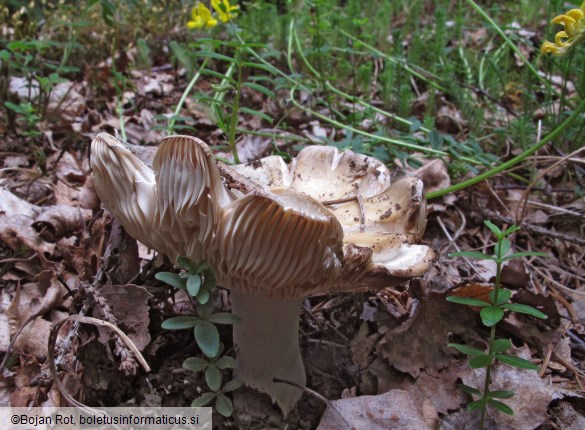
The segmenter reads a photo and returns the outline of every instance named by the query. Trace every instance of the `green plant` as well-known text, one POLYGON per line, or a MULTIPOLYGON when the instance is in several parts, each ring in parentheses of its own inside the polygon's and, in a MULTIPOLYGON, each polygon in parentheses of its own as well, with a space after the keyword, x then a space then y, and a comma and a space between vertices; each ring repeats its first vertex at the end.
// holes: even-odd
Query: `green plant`
MULTIPOLYGON (((51 61, 46 59, 44 54, 51 49, 63 49, 64 45, 56 42, 36 40, 18 40, 8 43, 5 50, 0 51, 0 61, 7 66, 3 70, 6 80, 13 76, 22 77, 26 80, 27 93, 26 98, 27 103, 35 102, 34 109, 41 115, 45 114, 53 90, 56 85, 68 81, 59 74, 65 72, 77 71, 77 69, 67 67, 63 65, 57 66, 51 61)), ((62 64, 66 59, 66 54, 64 50, 62 64)))
POLYGON ((276 69, 268 63, 249 58, 252 48, 268 48, 267 45, 256 43, 247 43, 242 40, 230 41, 223 41, 215 39, 201 39, 191 47, 200 49, 194 53, 197 58, 203 58, 203 62, 185 90, 173 114, 168 120, 167 130, 170 134, 175 128, 186 127, 182 125, 176 125, 177 121, 184 120, 180 115, 181 110, 186 99, 201 75, 209 76, 219 79, 218 83, 213 84, 211 94, 201 94, 197 96, 198 100, 208 104, 213 118, 227 136, 227 144, 233 156, 235 164, 240 162, 236 147, 236 133, 239 114, 243 113, 259 117, 271 124, 273 119, 262 112, 241 105, 242 92, 246 88, 261 93, 270 98, 275 98, 274 92, 264 85, 257 82, 264 80, 273 81, 269 77, 249 76, 244 80, 245 73, 251 70, 260 70, 270 73, 275 74, 276 69), (221 62, 227 65, 227 70, 223 73, 213 70, 220 69, 221 62), (211 62, 215 62, 214 69, 206 66, 211 62), (231 100, 226 102, 226 97, 229 93, 231 100))
POLYGON ((155 278, 178 289, 186 290, 196 312, 197 316, 179 316, 170 318, 164 321, 162 325, 164 329, 175 330, 193 328, 195 340, 203 355, 202 357, 192 357, 185 360, 182 366, 186 369, 195 372, 204 371, 205 379, 208 387, 211 391, 203 394, 192 402, 193 407, 204 406, 216 398, 215 407, 218 413, 226 417, 232 415, 233 407, 231 400, 224 394, 235 390, 244 384, 242 380, 234 379, 222 386, 222 379, 221 370, 235 368, 235 361, 231 356, 222 355, 223 347, 216 324, 234 324, 239 322, 239 318, 231 313, 222 312, 214 313, 212 295, 216 285, 215 277, 213 271, 206 262, 195 263, 183 257, 178 257, 177 264, 184 270, 179 274, 168 272, 160 272, 156 274, 155 278))
POLYGON ((240 105, 244 88, 259 92, 270 98, 275 98, 274 92, 258 82, 262 80, 273 80, 265 76, 249 77, 244 81, 245 73, 251 70, 261 70, 275 74, 278 70, 260 58, 253 48, 270 48, 265 44, 245 42, 240 35, 241 30, 232 22, 236 17, 239 6, 230 4, 228 0, 212 0, 211 4, 217 15, 215 15, 202 3, 197 3, 192 10, 192 20, 186 25, 191 29, 212 28, 218 25, 218 20, 229 25, 228 29, 236 40, 226 41, 214 38, 199 38, 197 42, 186 47, 175 42, 171 44, 171 48, 180 62, 191 72, 196 68, 192 65, 199 59, 204 59, 184 91, 172 115, 167 118, 167 131, 170 135, 177 129, 191 129, 188 118, 181 116, 181 111, 185 102, 201 75, 219 79, 219 83, 211 85, 211 94, 198 94, 198 100, 208 104, 212 118, 227 136, 227 144, 232 154, 235 163, 239 163, 239 157, 235 143, 239 114, 244 113, 259 117, 271 124, 273 119, 263 112, 240 105), (226 72, 220 73, 221 65, 227 66, 226 72), (228 93, 231 97, 231 101, 225 101, 228 93), (213 62, 214 68, 206 67, 213 62), (261 61, 254 60, 252 55, 261 61))
POLYGON ((538 370, 538 366, 527 360, 504 353, 512 347, 512 342, 508 339, 496 339, 496 326, 504 318, 506 311, 526 314, 537 318, 546 319, 548 315, 530 306, 510 302, 512 291, 501 287, 500 281, 501 271, 503 263, 512 259, 529 256, 545 256, 544 253, 531 251, 523 252, 509 253, 512 245, 509 236, 521 228, 512 226, 503 231, 491 222, 486 220, 485 224, 491 231, 497 240, 494 250, 494 255, 490 255, 479 252, 465 251, 449 254, 450 257, 467 257, 491 260, 496 263, 496 278, 494 287, 489 296, 490 303, 479 299, 452 295, 446 299, 450 302, 472 306, 481 308, 480 315, 483 324, 490 329, 487 353, 477 348, 462 344, 452 343, 448 345, 469 356, 469 366, 474 369, 486 368, 485 379, 483 390, 462 384, 458 387, 467 393, 480 398, 468 404, 467 411, 481 410, 480 429, 484 429, 485 414, 488 407, 492 407, 507 414, 513 415, 513 410, 499 399, 509 399, 515 394, 511 391, 491 390, 491 371, 495 361, 522 369, 533 370, 538 370))
POLYGON ((247 48, 269 48, 265 45, 254 43, 244 43, 239 41, 223 42, 215 40, 211 42, 216 48, 222 46, 233 51, 231 56, 220 54, 210 51, 200 51, 198 55, 204 57, 228 62, 229 66, 225 74, 221 74, 206 68, 201 72, 221 79, 219 85, 214 86, 214 95, 211 101, 211 107, 219 126, 228 136, 228 145, 233 155, 235 164, 239 163, 239 158, 236 147, 235 141, 238 116, 240 112, 259 117, 272 124, 272 118, 262 112, 241 105, 242 90, 246 88, 259 92, 270 98, 275 98, 274 92, 265 86, 258 83, 259 79, 249 78, 244 81, 244 71, 252 69, 260 69, 266 71, 271 71, 265 65, 255 62, 247 57, 247 48), (231 93, 231 103, 226 103, 224 99, 227 93, 231 93))
POLYGON ((36 124, 38 123, 41 118, 36 112, 36 110, 30 102, 22 103, 18 105, 7 100, 4 104, 6 108, 13 112, 22 118, 25 124, 25 128, 22 134, 28 137, 37 137, 41 135, 41 132, 36 128, 36 124))

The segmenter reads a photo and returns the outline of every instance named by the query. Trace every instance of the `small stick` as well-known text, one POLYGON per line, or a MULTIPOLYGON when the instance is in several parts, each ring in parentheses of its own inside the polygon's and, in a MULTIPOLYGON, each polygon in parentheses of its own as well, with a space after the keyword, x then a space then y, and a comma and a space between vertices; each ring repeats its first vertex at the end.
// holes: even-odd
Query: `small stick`
MULTIPOLYGON (((581 245, 585 245, 585 239, 579 238, 579 237, 553 231, 531 224, 525 222, 521 222, 520 226, 530 232, 544 235, 563 240, 566 240, 581 245)), ((503 216, 495 212, 489 210, 485 208, 479 208, 480 212, 484 215, 498 221, 507 223, 511 225, 515 223, 513 219, 503 216)), ((581 214, 572 211, 568 211, 572 215, 576 215, 581 216, 581 214)))
POLYGON ((216 163, 221 176, 225 181, 227 187, 231 189, 236 189, 246 194, 258 189, 262 189, 259 185, 251 181, 231 168, 226 164, 218 160, 216 163))
POLYGON ((328 206, 337 204, 350 202, 357 201, 359 207, 360 213, 360 232, 364 233, 365 229, 365 211, 363 203, 363 199, 361 195, 355 192, 354 196, 338 199, 333 200, 329 200, 321 202, 324 206, 328 206))
POLYGON ((354 195, 354 196, 338 199, 333 200, 329 200, 321 202, 322 204, 326 206, 349 202, 357 200, 357 195, 354 195))
POLYGON ((544 375, 549 364, 554 347, 553 343, 551 342, 550 342, 547 347, 545 354, 544 359, 542 363, 541 368, 539 372, 539 376, 541 379, 544 375))
POLYGON ((348 430, 354 428, 348 423, 344 417, 336 407, 326 398, 320 394, 315 391, 304 386, 302 386, 292 381, 291 381, 275 377, 273 379, 273 383, 283 383, 295 387, 316 398, 320 400, 326 404, 328 408, 331 408, 336 417, 340 419, 348 430))
POLYGON ((553 351, 553 355, 554 359, 570 370, 575 376, 576 381, 580 391, 584 391, 584 388, 580 378, 584 376, 582 371, 574 366, 574 365, 566 360, 561 356, 557 353, 553 351))
MULTIPOLYGON (((532 189, 537 183, 538 181, 555 168, 569 159, 575 156, 580 152, 585 149, 585 147, 582 147, 567 155, 562 157, 546 169, 535 179, 531 182, 524 192, 524 194, 521 200, 521 204, 519 207, 519 213, 517 210, 516 219, 519 220, 524 218, 527 209, 529 196, 532 189)), ((540 132, 541 123, 539 120, 539 134, 540 132)), ((539 136, 536 138, 539 139, 539 136)))

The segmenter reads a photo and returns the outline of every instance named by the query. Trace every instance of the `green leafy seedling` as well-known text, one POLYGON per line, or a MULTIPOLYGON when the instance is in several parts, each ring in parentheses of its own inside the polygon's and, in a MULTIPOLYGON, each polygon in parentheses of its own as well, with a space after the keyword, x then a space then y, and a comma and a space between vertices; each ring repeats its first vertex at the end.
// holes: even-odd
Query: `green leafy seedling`
POLYGON ((497 240, 494 250, 494 255, 490 255, 479 252, 466 251, 449 254, 450 257, 466 257, 496 261, 496 279, 494 288, 489 295, 489 302, 473 298, 457 296, 450 296, 446 299, 451 302, 481 308, 480 315, 483 324, 490 329, 490 334, 487 353, 479 349, 462 344, 452 343, 447 345, 469 356, 469 366, 474 369, 486 368, 483 391, 462 384, 458 386, 462 391, 480 398, 470 403, 467 408, 469 412, 481 409, 480 429, 484 428, 486 409, 490 407, 510 415, 514 414, 513 410, 504 403, 495 399, 505 399, 510 398, 515 394, 510 391, 490 391, 492 365, 496 361, 525 370, 538 370, 538 366, 528 360, 505 354, 512 346, 512 342, 508 339, 496 339, 496 326, 503 319, 507 312, 514 312, 526 314, 541 319, 546 319, 547 315, 533 307, 521 304, 509 303, 512 296, 511 291, 501 287, 500 277, 503 263, 511 259, 529 256, 545 256, 544 252, 524 252, 510 253, 511 243, 509 236, 520 229, 516 226, 512 226, 503 231, 487 219, 485 223, 497 240))
POLYGON ((205 406, 215 399, 215 407, 218 413, 225 417, 231 416, 233 412, 233 403, 225 394, 240 388, 243 384, 242 380, 236 378, 226 383, 222 388, 222 389, 215 392, 210 392, 204 393, 193 401, 191 405, 193 407, 201 407, 205 406))
POLYGON ((205 261, 195 263, 184 257, 179 257, 176 264, 184 270, 179 274, 168 272, 160 272, 156 274, 155 278, 175 288, 185 290, 192 300, 197 315, 183 315, 167 319, 162 324, 162 328, 170 330, 193 329, 195 340, 204 357, 190 357, 184 361, 183 367, 194 372, 204 371, 206 383, 211 391, 205 393, 193 402, 193 406, 203 406, 215 399, 215 407, 218 413, 226 417, 231 415, 233 411, 233 405, 231 401, 225 394, 239 388, 243 383, 240 379, 235 379, 222 386, 221 370, 232 369, 236 366, 234 358, 226 355, 222 356, 223 346, 220 342, 220 337, 216 324, 235 324, 240 321, 239 317, 227 312, 213 312, 213 306, 212 293, 216 286, 216 279, 213 271, 205 261))
POLYGON ((221 356, 223 349, 223 345, 221 345, 218 354, 213 357, 206 358, 202 357, 191 357, 185 360, 183 364, 183 368, 195 372, 205 371, 205 380, 210 390, 217 391, 221 388, 222 379, 221 370, 234 368, 236 363, 234 358, 229 356, 221 356))

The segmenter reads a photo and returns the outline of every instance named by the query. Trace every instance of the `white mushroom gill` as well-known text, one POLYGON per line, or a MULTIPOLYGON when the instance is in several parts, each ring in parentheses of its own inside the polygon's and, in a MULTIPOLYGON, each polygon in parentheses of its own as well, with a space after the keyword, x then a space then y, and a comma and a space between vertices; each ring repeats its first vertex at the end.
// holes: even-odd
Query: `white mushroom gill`
POLYGON ((428 247, 414 244, 421 236, 425 226, 424 201, 421 182, 414 178, 405 178, 390 186, 390 172, 380 161, 348 151, 343 153, 334 148, 317 146, 305 148, 288 167, 280 157, 269 157, 249 164, 218 169, 207 146, 200 140, 186 136, 172 136, 163 140, 154 159, 153 172, 128 151, 114 137, 101 133, 92 142, 92 161, 98 194, 106 206, 122 223, 135 238, 169 256, 174 261, 179 255, 198 261, 204 259, 213 267, 220 285, 230 289, 233 310, 243 321, 234 327, 234 341, 238 350, 236 373, 250 386, 269 394, 286 414, 292 409, 302 394, 298 389, 271 381, 275 376, 304 386, 306 379, 300 352, 298 334, 299 314, 303 297, 317 293, 368 290, 398 285, 413 277, 423 275, 434 256, 428 247), (228 188, 222 181, 222 175, 232 183, 243 176, 246 193, 228 188))

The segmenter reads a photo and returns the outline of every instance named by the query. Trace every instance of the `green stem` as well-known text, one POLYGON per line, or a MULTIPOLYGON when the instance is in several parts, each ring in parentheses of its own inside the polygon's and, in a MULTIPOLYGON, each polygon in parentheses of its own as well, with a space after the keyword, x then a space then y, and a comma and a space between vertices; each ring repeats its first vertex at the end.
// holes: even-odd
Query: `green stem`
MULTIPOLYGON (((484 424, 487 407, 487 402, 491 377, 491 370, 493 362, 493 356, 492 358, 492 364, 488 365, 486 370, 483 393, 482 394, 482 401, 484 402, 481 409, 481 414, 479 426, 480 430, 484 430, 484 424)), ((496 329, 496 325, 492 326, 490 331, 489 346, 488 355, 492 356, 493 352, 493 346, 495 339, 496 329)))
POLYGON ((117 104, 117 108, 119 119, 120 128, 120 132, 123 142, 127 142, 127 138, 125 130, 125 125, 123 115, 124 109, 123 111, 122 100, 122 96, 118 96, 117 104))
POLYGON ((195 84, 198 80, 201 75, 201 70, 204 69, 208 61, 208 58, 205 59, 195 75, 194 76, 187 87, 184 91, 176 107, 172 117, 168 120, 167 130, 171 135, 174 131, 174 127, 176 122, 176 119, 179 115, 185 102, 187 97, 190 93, 195 84))
MULTIPOLYGON (((411 126, 413 125, 413 122, 411 121, 376 107, 356 96, 353 96, 333 86, 330 82, 326 82, 326 86, 334 93, 354 102, 364 107, 382 115, 404 125, 411 126)), ((418 129, 426 133, 430 133, 430 129, 422 126, 418 129)))
POLYGON ((548 91, 552 93, 556 93, 556 92, 548 80, 539 74, 535 68, 524 55, 516 45, 505 33, 502 29, 475 1, 471 0, 466 0, 495 30, 504 40, 508 45, 514 52, 524 63, 535 77, 546 87, 548 91))
MULTIPOLYGON (((306 66, 312 74, 316 76, 320 84, 321 88, 325 94, 325 102, 330 112, 333 113, 334 111, 329 100, 326 93, 327 88, 327 83, 322 73, 321 74, 322 67, 322 63, 321 59, 320 48, 318 48, 318 62, 317 69, 312 66, 308 59, 304 54, 296 31, 294 31, 294 27, 290 27, 289 38, 294 38, 296 47, 299 54, 306 66)), ((319 38, 316 39, 320 40, 319 38)))
MULTIPOLYGON (((229 82, 227 78, 232 78, 234 71, 238 65, 235 61, 229 65, 229 66, 225 74, 226 78, 223 78, 220 82, 219 86, 221 87, 225 86, 229 82)), ((216 92, 213 97, 213 99, 219 102, 223 101, 227 93, 226 91, 222 91, 220 92, 216 92)))
POLYGON ((290 38, 294 39, 297 50, 302 59, 309 71, 319 78, 321 81, 322 77, 319 71, 314 68, 303 53, 301 45, 296 31, 294 31, 294 27, 291 26, 290 29, 289 38, 290 38))
MULTIPOLYGON (((311 89, 299 82, 277 68, 274 68, 275 73, 279 75, 289 82, 296 86, 298 86, 304 90, 310 93, 312 92, 311 89)), ((267 66, 273 67, 272 64, 263 58, 253 49, 249 47, 244 47, 245 51, 256 59, 261 63, 267 66)), ((236 31, 235 35, 240 43, 244 44, 244 41, 236 31)), ((294 21, 295 20, 291 21, 291 25, 294 25, 294 21)))
POLYGON ((236 92, 234 98, 230 120, 229 133, 229 138, 228 143, 234 158, 234 163, 239 164, 240 162, 235 141, 235 136, 238 117, 239 106, 241 90, 242 72, 242 68, 240 64, 241 56, 240 48, 236 48, 235 64, 237 64, 237 83, 236 92))
MULTIPOLYGON (((490 331, 488 355, 493 359, 488 366, 487 366, 482 396, 483 404, 481 412, 479 429, 483 430, 484 426, 485 416, 487 408, 487 403, 491 378, 491 370, 495 358, 493 348, 495 340, 496 330, 496 324, 493 324, 490 331)), ((497 306, 500 287, 500 281, 503 255, 502 254, 502 241, 503 237, 498 237, 498 242, 496 260, 497 267, 496 268, 496 277, 494 291, 494 298, 492 306, 497 306)))
POLYGON ((483 173, 472 178, 444 189, 433 192, 427 194, 427 199, 431 199, 443 196, 462 189, 469 187, 494 176, 518 164, 550 142, 558 137, 585 109, 585 100, 583 100, 566 120, 564 121, 546 136, 534 145, 528 148, 517 156, 483 173))
POLYGON ((296 72, 292 62, 292 47, 293 37, 292 37, 294 25, 295 21, 292 18, 289 25, 289 30, 288 35, 289 33, 287 44, 287 62, 289 69, 291 73, 296 74, 296 72))
POLYGON ((310 139, 292 134, 281 134, 265 132, 236 128, 236 132, 239 133, 252 135, 264 137, 269 137, 275 139, 279 139, 295 141, 302 142, 309 144, 314 143, 310 139))

